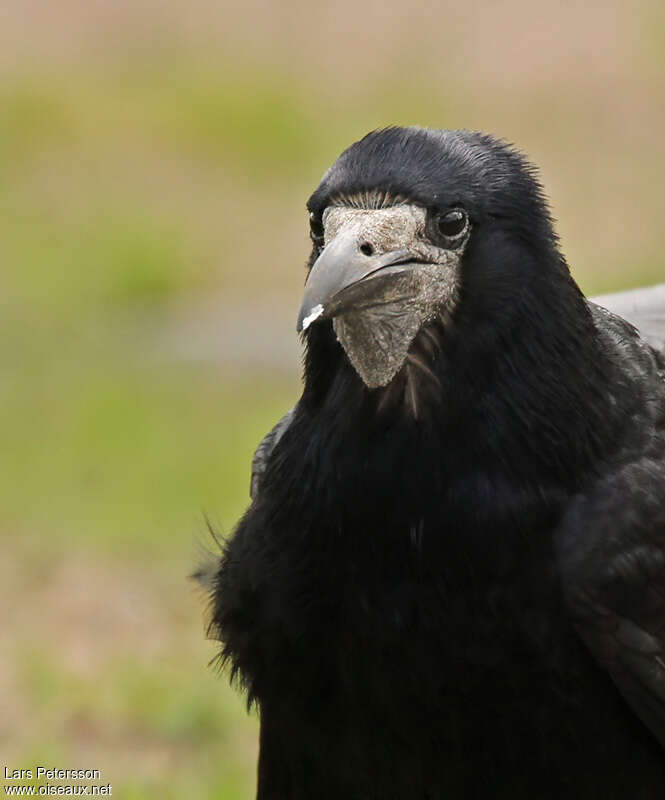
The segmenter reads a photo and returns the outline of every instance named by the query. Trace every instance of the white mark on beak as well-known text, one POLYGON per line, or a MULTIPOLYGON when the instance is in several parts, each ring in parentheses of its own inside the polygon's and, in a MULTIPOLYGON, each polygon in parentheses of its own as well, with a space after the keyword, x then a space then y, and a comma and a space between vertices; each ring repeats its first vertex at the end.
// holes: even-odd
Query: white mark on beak
POLYGON ((317 304, 312 310, 309 315, 305 317, 302 323, 302 331, 305 332, 312 322, 313 322, 321 316, 324 310, 322 304, 317 304))

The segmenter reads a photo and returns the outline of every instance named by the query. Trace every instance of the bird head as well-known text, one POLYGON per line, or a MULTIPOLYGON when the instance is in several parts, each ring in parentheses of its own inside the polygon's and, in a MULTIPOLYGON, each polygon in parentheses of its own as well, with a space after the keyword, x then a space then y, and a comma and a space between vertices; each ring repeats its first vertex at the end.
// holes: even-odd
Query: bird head
MULTIPOLYGON (((329 169, 308 202, 313 248, 297 327, 307 335, 327 322, 363 384, 370 390, 389 385, 402 372, 421 342, 435 329, 443 347, 460 327, 480 337, 489 319, 493 333, 507 327, 522 305, 560 285, 574 286, 558 250, 547 207, 533 168, 513 147, 490 136, 467 131, 445 131, 415 128, 391 128, 370 133, 347 149, 329 169)), ((420 367, 432 371, 426 356, 418 355, 420 367)))

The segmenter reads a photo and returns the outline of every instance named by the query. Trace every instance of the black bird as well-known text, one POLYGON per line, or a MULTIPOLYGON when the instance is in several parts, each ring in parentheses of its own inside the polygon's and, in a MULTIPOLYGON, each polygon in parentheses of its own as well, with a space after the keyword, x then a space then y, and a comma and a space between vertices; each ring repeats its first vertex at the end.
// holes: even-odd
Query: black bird
POLYGON ((585 298, 568 272, 535 171, 512 146, 477 132, 392 128, 371 133, 345 151, 331 167, 308 202, 313 246, 299 323, 306 346, 303 397, 260 445, 254 460, 251 505, 227 543, 214 575, 211 631, 223 641, 221 656, 261 711, 258 799, 439 800, 445 798, 665 798, 665 286, 608 299, 651 336, 651 347, 628 322, 585 298))

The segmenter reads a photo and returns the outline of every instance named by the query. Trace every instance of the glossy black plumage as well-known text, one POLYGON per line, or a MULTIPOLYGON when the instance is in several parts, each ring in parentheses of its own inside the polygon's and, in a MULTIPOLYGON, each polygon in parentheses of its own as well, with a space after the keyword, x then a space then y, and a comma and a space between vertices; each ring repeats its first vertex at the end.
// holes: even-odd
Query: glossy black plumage
POLYGON ((625 322, 584 299, 560 254, 544 199, 532 169, 517 152, 486 135, 391 128, 371 134, 340 156, 308 203, 315 217, 333 200, 377 189, 430 208, 465 207, 473 224, 454 313, 431 322, 413 343, 413 352, 428 368, 407 380, 406 366, 387 387, 369 390, 355 373, 326 320, 308 329, 303 396, 259 454, 252 504, 227 544, 214 583, 212 631, 223 641, 223 656, 261 710, 260 798, 428 799, 459 798, 659 798, 665 796, 665 531, 665 359, 625 322), (404 397, 418 391, 418 416, 404 397))

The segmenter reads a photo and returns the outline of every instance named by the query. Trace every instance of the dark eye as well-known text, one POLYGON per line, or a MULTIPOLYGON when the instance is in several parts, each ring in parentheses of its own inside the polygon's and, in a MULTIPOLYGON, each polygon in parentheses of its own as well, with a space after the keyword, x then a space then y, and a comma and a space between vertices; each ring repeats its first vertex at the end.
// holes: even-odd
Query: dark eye
POLYGON ((324 227, 321 218, 314 212, 310 212, 309 216, 311 237, 315 244, 319 245, 323 244, 324 238, 324 227))
POLYGON ((459 237, 467 230, 468 218, 466 212, 462 209, 456 208, 447 211, 440 214, 437 220, 437 229, 439 233, 447 239, 455 239, 459 237))

